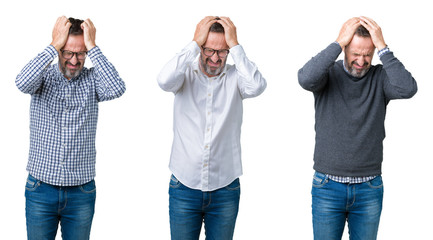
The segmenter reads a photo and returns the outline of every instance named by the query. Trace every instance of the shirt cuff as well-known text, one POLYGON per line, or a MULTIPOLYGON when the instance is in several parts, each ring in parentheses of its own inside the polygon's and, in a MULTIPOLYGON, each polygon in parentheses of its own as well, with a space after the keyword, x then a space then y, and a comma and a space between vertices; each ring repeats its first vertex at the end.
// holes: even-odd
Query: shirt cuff
POLYGON ((195 56, 199 54, 201 50, 201 46, 198 45, 197 42, 193 41, 189 43, 184 49, 184 50, 188 50, 192 52, 195 56))
POLYGON ((98 46, 96 46, 94 47, 86 53, 88 54, 88 55, 92 60, 100 56, 101 54, 102 56, 102 52, 98 46))
POLYGON ((45 51, 53 57, 53 58, 57 56, 58 54, 58 53, 54 46, 50 45, 49 46, 45 48, 45 51))
POLYGON ((389 50, 388 46, 386 46, 386 47, 378 51, 378 53, 377 53, 379 57, 381 57, 385 54, 391 51, 389 50))
POLYGON ((240 59, 238 58, 245 55, 245 53, 243 47, 239 44, 235 46, 230 49, 230 52, 234 61, 236 62, 234 63, 238 62, 235 60, 240 59))

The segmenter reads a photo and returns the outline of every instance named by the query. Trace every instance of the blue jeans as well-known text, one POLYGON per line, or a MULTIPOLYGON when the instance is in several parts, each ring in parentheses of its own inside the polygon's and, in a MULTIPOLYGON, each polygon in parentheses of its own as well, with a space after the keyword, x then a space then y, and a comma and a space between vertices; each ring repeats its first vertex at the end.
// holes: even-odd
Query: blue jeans
POLYGON ((199 239, 202 222, 204 222, 205 232, 207 240, 226 240, 233 239, 234 229, 238 211, 240 195, 240 183, 238 178, 227 186, 210 192, 205 192, 198 190, 191 189, 185 186, 172 175, 170 182, 169 193, 169 208, 171 236, 171 240, 195 240, 199 239))
POLYGON ((323 173, 316 172, 313 177, 312 198, 312 208, 314 236, 314 240, 334 240, 341 239, 346 221, 348 222, 349 234, 351 240, 376 240, 382 207, 383 193, 383 184, 381 176, 375 178, 368 182, 356 184, 351 184, 339 183, 331 180, 323 173))
POLYGON ((26 212, 27 234, 29 240, 54 240, 56 235, 59 222, 60 222, 62 234, 62 239, 67 240, 80 240, 89 239, 92 220, 93 219, 96 194, 96 189, 94 180, 80 186, 64 187, 50 185, 42 182, 29 175, 27 179, 25 192, 26 200, 26 212))

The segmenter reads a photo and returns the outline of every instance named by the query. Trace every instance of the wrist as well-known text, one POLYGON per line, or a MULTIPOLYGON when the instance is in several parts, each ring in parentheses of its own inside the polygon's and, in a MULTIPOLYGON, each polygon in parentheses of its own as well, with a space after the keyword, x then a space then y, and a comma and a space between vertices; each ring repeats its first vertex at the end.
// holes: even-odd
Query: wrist
POLYGON ((87 51, 89 51, 95 47, 96 47, 96 44, 92 44, 87 46, 86 45, 87 51))
POLYGON ((49 45, 52 45, 59 53, 60 51, 60 49, 64 46, 59 46, 61 45, 54 43, 56 42, 53 42, 49 45))
POLYGON ((386 44, 385 48, 378 50, 378 51, 377 53, 380 58, 385 54, 389 52, 390 52, 389 48, 386 44))
POLYGON ((385 49, 386 47, 387 49, 387 45, 384 43, 380 43, 382 44, 378 44, 377 49, 379 52, 385 49))
POLYGON ((340 46, 342 50, 344 50, 345 44, 344 44, 340 41, 338 39, 334 42, 340 46))
POLYGON ((240 44, 236 41, 235 41, 233 42, 232 42, 229 44, 228 45, 230 49, 235 46, 239 45, 240 44))

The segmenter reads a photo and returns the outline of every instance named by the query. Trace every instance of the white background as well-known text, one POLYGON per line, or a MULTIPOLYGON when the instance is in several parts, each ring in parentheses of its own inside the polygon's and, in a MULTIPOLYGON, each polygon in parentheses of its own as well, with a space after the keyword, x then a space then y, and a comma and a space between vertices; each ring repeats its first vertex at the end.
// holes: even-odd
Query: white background
MULTIPOLYGON (((242 137, 244 176, 241 177, 242 189, 240 207, 234 239, 312 239, 311 202, 311 188, 314 142, 314 116, 313 95, 300 87, 297 81, 297 70, 312 57, 336 39, 343 23, 351 17, 363 15, 373 18, 382 28, 386 42, 418 82, 419 91, 413 99, 392 101, 388 106, 386 124, 387 137, 384 142, 383 178, 385 185, 384 205, 379 230, 379 239, 425 239, 431 235, 433 209, 431 184, 432 150, 432 93, 431 57, 432 31, 431 8, 426 1, 283 1, 270 0, 262 1, 178 1, 172 0, 148 1, 53 1, 18 1, 1 2, 0 13, 1 27, 0 78, 0 239, 26 239, 24 190, 29 143, 29 112, 30 96, 22 94, 15 86, 14 79, 24 65, 50 44, 52 29, 57 18, 62 15, 83 19, 90 18, 97 28, 96 42, 126 82, 127 90, 124 96, 113 101, 101 103, 97 135, 97 200, 91 235, 91 239, 169 239, 168 190, 169 175, 168 165, 172 139, 172 120, 173 94, 162 91, 157 85, 156 77, 164 64, 192 40, 196 24, 206 15, 229 16, 237 27, 238 39, 250 59, 258 65, 259 69, 268 82, 268 88, 260 97, 244 101, 244 119, 242 137)), ((376 54, 373 64, 380 63, 376 54)), ((88 58, 87 67, 92 66, 88 58)))

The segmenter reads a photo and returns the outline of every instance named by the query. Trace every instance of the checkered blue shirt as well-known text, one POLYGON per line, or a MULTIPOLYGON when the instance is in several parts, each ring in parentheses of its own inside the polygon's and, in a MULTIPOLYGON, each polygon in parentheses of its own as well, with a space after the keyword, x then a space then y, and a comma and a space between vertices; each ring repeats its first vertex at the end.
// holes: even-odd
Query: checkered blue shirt
POLYGON ((98 47, 92 48, 88 53, 94 67, 88 69, 84 67, 79 76, 70 80, 66 79, 60 70, 58 63, 50 65, 58 54, 55 48, 51 45, 26 65, 17 77, 16 82, 18 89, 25 93, 31 94, 30 119, 30 147, 27 171, 34 177, 46 183, 59 186, 71 186, 80 185, 90 181, 95 177, 95 160, 96 154, 95 141, 98 113, 98 102, 114 99, 121 96, 125 90, 125 85, 112 64, 107 60, 98 47))

